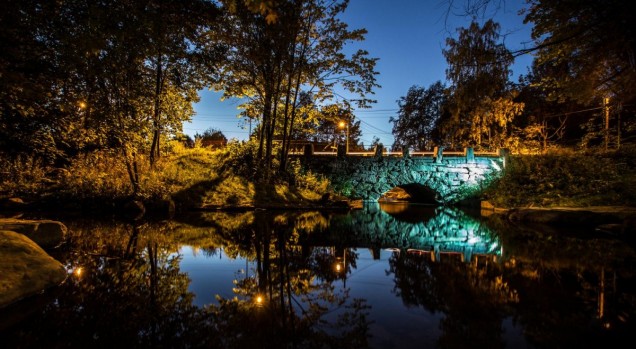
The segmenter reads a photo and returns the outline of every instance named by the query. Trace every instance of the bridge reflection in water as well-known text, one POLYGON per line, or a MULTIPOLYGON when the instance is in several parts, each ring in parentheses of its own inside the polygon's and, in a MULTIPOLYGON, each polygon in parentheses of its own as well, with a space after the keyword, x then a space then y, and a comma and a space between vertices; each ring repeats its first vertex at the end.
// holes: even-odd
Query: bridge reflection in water
MULTIPOLYGON (((502 254, 503 250, 497 236, 479 220, 454 207, 415 205, 404 203, 377 204, 369 203, 361 210, 354 212, 340 220, 336 217, 332 217, 330 231, 345 238, 347 246, 356 247, 365 247, 371 249, 374 258, 378 258, 381 249, 397 253, 428 255, 433 262, 454 259, 464 262, 475 262, 486 259, 496 261, 502 254)), ((335 237, 336 241, 343 239, 335 237)))
POLYGON ((64 287, 47 296, 47 306, 29 314, 20 310, 20 316, 0 316, 0 342, 5 348, 86 347, 257 348, 516 348, 521 347, 560 348, 622 347, 625 339, 634 341, 635 326, 636 254, 633 247, 615 239, 589 237, 581 239, 562 234, 542 235, 515 226, 513 230, 487 222, 499 231, 495 232, 466 212, 447 207, 366 204, 365 208, 347 213, 329 212, 260 210, 244 212, 207 212, 169 222, 119 222, 84 220, 66 222, 71 239, 58 257, 70 272, 64 287))

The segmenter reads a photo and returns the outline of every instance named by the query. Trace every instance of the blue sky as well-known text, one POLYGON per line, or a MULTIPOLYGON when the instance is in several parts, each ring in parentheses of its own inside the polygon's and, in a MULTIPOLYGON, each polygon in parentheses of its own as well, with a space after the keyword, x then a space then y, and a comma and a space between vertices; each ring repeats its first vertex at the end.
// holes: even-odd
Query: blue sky
MULTIPOLYGON (((449 0, 352 0, 342 18, 352 28, 366 28, 368 32, 366 40, 349 46, 352 52, 360 48, 369 51, 369 56, 379 58, 375 70, 379 72, 376 80, 381 86, 371 98, 378 100, 370 109, 358 110, 354 112, 357 119, 361 121, 362 134, 361 141, 368 145, 376 136, 388 148, 393 143, 391 116, 396 116, 398 108, 397 100, 406 94, 409 88, 414 85, 426 87, 439 80, 446 82, 445 71, 447 64, 442 52, 445 47, 446 38, 456 34, 456 28, 469 25, 471 19, 459 15, 461 8, 446 16, 449 0)), ((250 128, 237 118, 239 112, 237 100, 220 101, 221 93, 207 90, 200 92, 201 101, 195 105, 196 114, 191 123, 184 124, 184 132, 192 136, 209 128, 214 128, 222 131, 228 139, 245 140, 248 136, 250 128)), ((523 17, 517 13, 524 6, 525 0, 492 0, 492 4, 500 6, 488 9, 487 15, 492 15, 502 25, 502 33, 506 33, 505 44, 511 50, 523 49, 530 42, 530 27, 523 24, 523 17)), ((516 82, 520 74, 525 74, 532 58, 527 55, 516 58, 511 79, 516 82)), ((463 4, 465 0, 455 0, 454 2, 463 4)))

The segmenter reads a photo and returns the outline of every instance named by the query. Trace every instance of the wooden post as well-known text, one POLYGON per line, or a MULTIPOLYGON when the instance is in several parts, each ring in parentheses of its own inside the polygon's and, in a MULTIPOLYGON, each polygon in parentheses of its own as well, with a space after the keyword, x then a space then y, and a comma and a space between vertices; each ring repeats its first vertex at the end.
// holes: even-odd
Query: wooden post
POLYGON ((343 144, 338 144, 337 149, 337 157, 345 157, 346 153, 346 146, 343 144))
POLYGON ((605 97, 607 98, 604 98, 605 121, 605 128, 604 137, 605 147, 605 151, 607 151, 609 147, 609 98, 605 97))

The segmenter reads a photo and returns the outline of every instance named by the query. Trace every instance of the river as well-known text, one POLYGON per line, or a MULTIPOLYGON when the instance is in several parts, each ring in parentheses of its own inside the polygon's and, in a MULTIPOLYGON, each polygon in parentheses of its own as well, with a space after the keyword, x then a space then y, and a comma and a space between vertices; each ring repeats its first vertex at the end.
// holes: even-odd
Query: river
POLYGON ((70 276, 62 286, 0 313, 0 341, 2 348, 85 348, 108 347, 133 348, 583 348, 611 347, 636 338, 636 303, 635 252, 633 244, 590 231, 558 231, 548 228, 513 226, 497 218, 487 218, 455 208, 396 204, 368 204, 362 209, 349 212, 288 211, 199 212, 167 221, 124 222, 115 220, 59 219, 69 227, 68 243, 51 253, 65 265, 70 276))

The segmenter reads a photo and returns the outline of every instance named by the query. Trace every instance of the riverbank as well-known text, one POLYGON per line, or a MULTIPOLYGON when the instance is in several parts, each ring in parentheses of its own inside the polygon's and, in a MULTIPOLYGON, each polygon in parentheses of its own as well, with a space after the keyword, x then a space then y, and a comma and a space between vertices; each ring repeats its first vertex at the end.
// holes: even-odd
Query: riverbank
POLYGON ((0 218, 0 276, 0 309, 61 284, 67 277, 67 273, 63 265, 47 253, 53 250, 63 243, 67 230, 66 226, 60 222, 47 220, 29 220, 0 218))
POLYGON ((523 207, 506 209, 494 207, 490 202, 482 202, 482 216, 497 215, 514 224, 519 224, 551 231, 556 228, 562 231, 594 231, 625 239, 636 241, 636 207, 630 206, 600 206, 578 207, 523 207))

